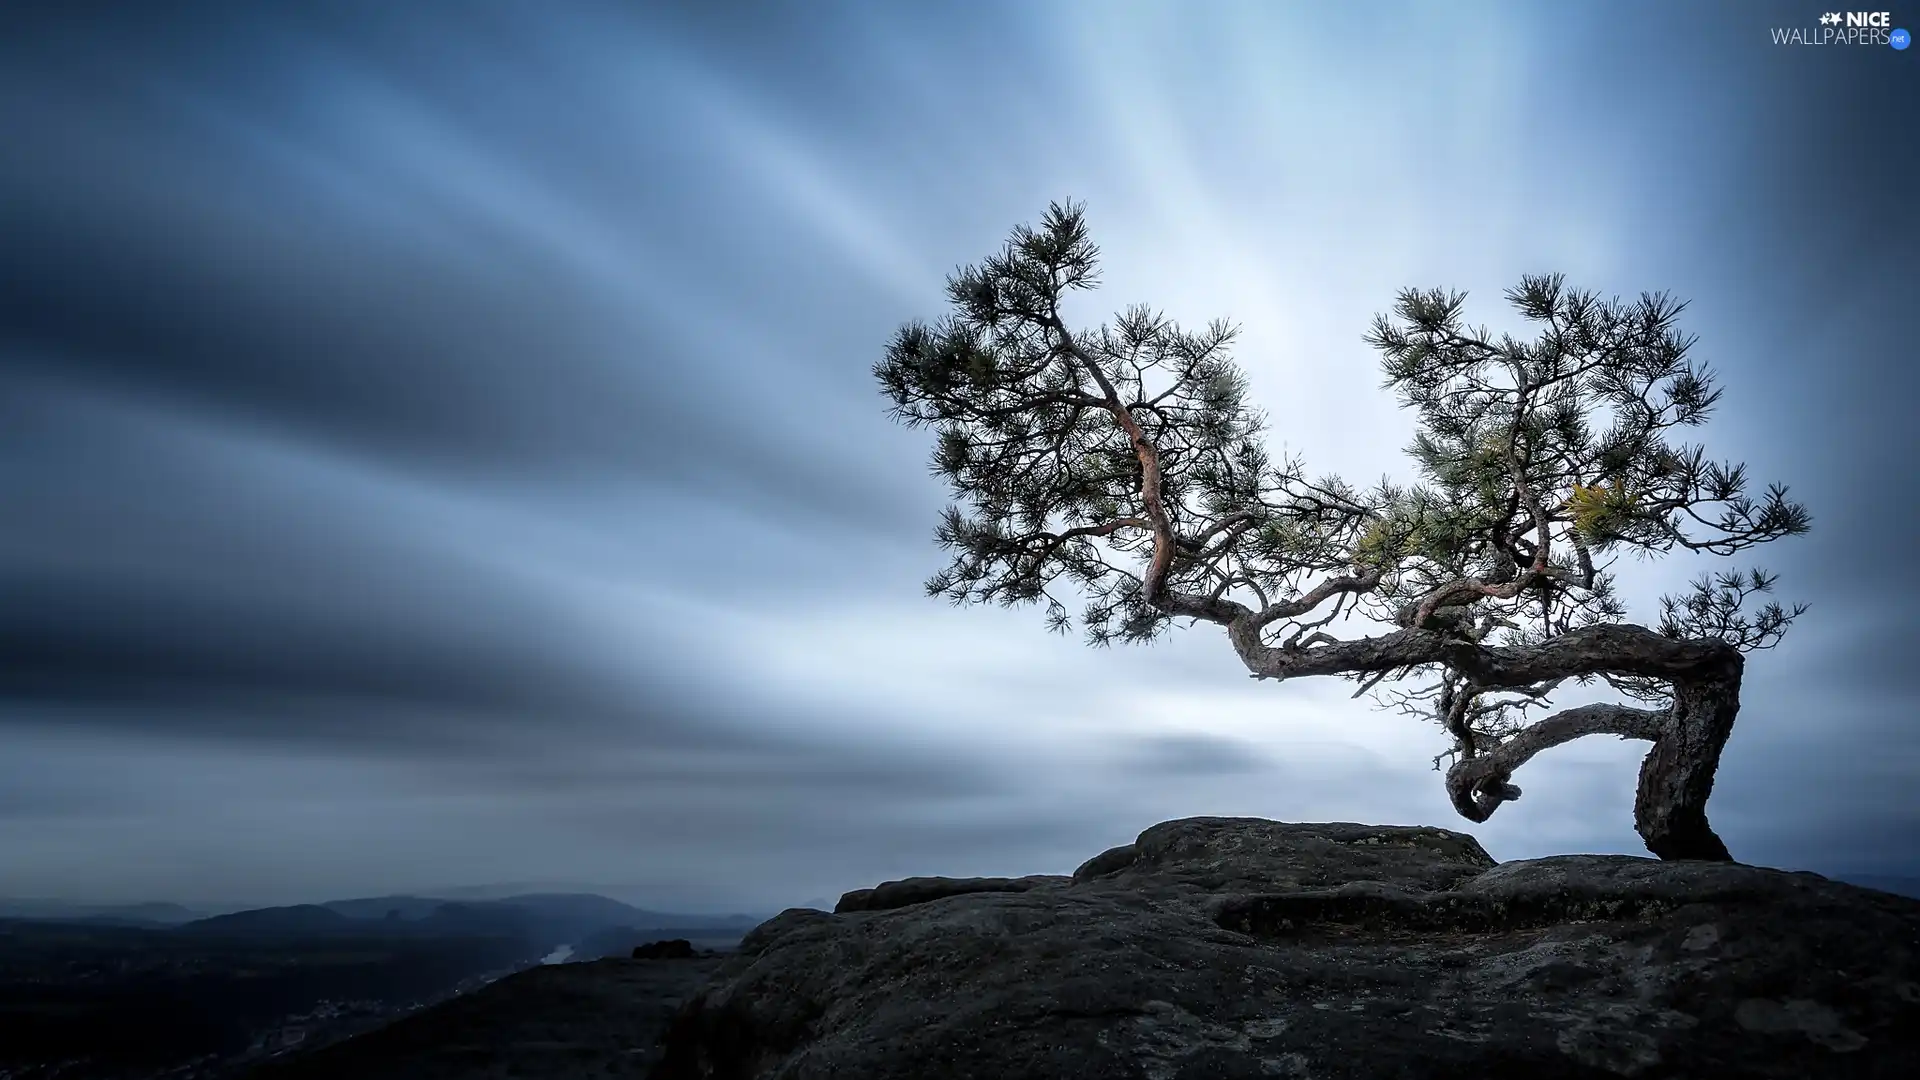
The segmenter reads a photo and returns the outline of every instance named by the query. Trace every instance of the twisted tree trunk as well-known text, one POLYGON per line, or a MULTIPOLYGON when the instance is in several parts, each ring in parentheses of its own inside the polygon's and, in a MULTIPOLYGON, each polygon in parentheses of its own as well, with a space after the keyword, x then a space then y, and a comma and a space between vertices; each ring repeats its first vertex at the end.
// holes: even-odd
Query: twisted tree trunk
POLYGON ((1605 703, 1569 709, 1536 722, 1491 748, 1466 754, 1449 769, 1445 785, 1456 811, 1469 820, 1485 822, 1502 803, 1519 799, 1522 790, 1509 782, 1514 771, 1541 751, 1586 735, 1605 734, 1650 741, 1652 746, 1642 764, 1635 804, 1636 829, 1651 853, 1663 859, 1733 860, 1729 851, 1708 823, 1706 811, 1721 754, 1737 716, 1743 657, 1730 647, 1711 650, 1672 680, 1673 704, 1665 710, 1643 710, 1605 703))
POLYGON ((1614 704, 1582 705, 1534 722, 1500 744, 1466 751, 1447 773, 1446 788, 1456 811, 1472 822, 1486 821, 1502 803, 1519 799, 1522 790, 1510 782, 1513 772, 1541 751, 1584 736, 1602 734, 1650 741, 1653 745, 1641 768, 1635 807, 1636 828, 1651 853, 1663 859, 1733 860, 1726 847, 1707 822, 1706 807, 1722 752, 1737 716, 1744 658, 1732 644, 1716 639, 1677 640, 1633 624, 1588 627, 1530 646, 1487 647, 1428 630, 1403 630, 1382 636, 1307 648, 1265 646, 1259 639, 1260 614, 1250 612, 1229 625, 1229 633, 1243 660, 1256 677, 1286 679, 1308 674, 1375 672, 1437 663, 1467 675, 1481 689, 1513 688, 1581 675, 1614 674, 1659 679, 1673 687, 1673 704, 1665 710, 1643 710, 1614 704))
POLYGON ((1737 716, 1743 657, 1732 652, 1700 674, 1673 681, 1674 701, 1654 745, 1641 766, 1635 805, 1636 828, 1651 852, 1662 859, 1690 859, 1733 861, 1728 849, 1709 825, 1705 810, 1723 749, 1737 716))

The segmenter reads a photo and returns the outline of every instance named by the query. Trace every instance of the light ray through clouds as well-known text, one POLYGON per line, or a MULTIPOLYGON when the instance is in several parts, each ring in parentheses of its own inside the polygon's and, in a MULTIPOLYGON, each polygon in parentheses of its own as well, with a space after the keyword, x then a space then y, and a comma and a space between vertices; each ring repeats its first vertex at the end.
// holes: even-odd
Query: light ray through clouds
MULTIPOLYGON (((766 910, 909 874, 1057 872, 1163 818, 1208 813, 1435 824, 1475 832, 1498 857, 1641 849, 1630 823, 1638 744, 1586 739, 1526 766, 1523 799, 1480 827, 1453 816, 1430 761, 1443 745, 1435 726, 1349 699, 1351 683, 1255 684, 1206 627, 1148 649, 1088 650, 1027 611, 956 610, 921 595, 943 492, 926 470, 927 435, 890 424, 868 370, 900 322, 941 316, 946 271, 985 256, 1056 197, 1086 200, 1106 283, 1072 311, 1086 325, 1142 301, 1191 326, 1228 317, 1274 445, 1359 483, 1410 477, 1402 451, 1411 433, 1359 337, 1402 286, 1466 288, 1472 321, 1519 330, 1499 296, 1524 273, 1556 270, 1606 294, 1665 288, 1698 301, 1688 324, 1729 390, 1708 446, 1790 480, 1817 515, 1815 536, 1764 560, 1816 608, 1778 653, 1759 656, 1712 812, 1738 854, 1783 866, 1917 874, 1911 624, 1839 569, 1858 559, 1901 568, 1875 496, 1912 456, 1913 432, 1886 404, 1914 387, 1897 339, 1871 321, 1914 281, 1876 217, 1915 181, 1913 150, 1882 143, 1871 122, 1886 57, 1790 54, 1765 45, 1769 11, 1669 5, 763 5, 724 21, 708 5, 205 6, 24 23, 0 47, 0 129, 30 133, 37 152, 0 160, 0 489, 14 513, 0 556, 0 876, 10 890, 113 899, 291 901, 502 880, 589 882, 653 905, 766 910), (1815 227, 1804 203, 1822 189, 1852 193, 1815 227), (1789 134, 1836 114, 1812 147, 1789 134)), ((1697 565, 1621 567, 1638 617, 1697 565)))

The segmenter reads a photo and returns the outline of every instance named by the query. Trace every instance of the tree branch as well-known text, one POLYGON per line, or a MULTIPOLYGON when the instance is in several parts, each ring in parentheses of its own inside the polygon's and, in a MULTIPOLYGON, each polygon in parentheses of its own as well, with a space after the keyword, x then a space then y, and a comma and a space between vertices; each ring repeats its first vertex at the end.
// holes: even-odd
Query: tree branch
POLYGON ((1226 626, 1250 611, 1243 604, 1226 598, 1183 593, 1168 589, 1167 576, 1178 550, 1178 537, 1166 506, 1158 451, 1117 391, 1116 387, 1097 361, 1087 355, 1051 305, 1042 322, 1055 335, 1061 352, 1076 361, 1100 389, 1104 407, 1114 418, 1127 437, 1141 468, 1140 494, 1154 537, 1153 551, 1142 579, 1143 597, 1148 604, 1172 615, 1198 618, 1226 626))
POLYGON ((1420 667, 1441 662, 1467 676, 1482 690, 1521 687, 1563 678, 1612 673, 1666 679, 1680 678, 1739 660, 1739 652, 1726 642, 1712 639, 1676 640, 1634 624, 1605 624, 1580 628, 1537 644, 1522 646, 1486 646, 1431 630, 1410 628, 1315 649, 1287 649, 1263 644, 1252 613, 1230 624, 1229 637, 1250 672, 1259 678, 1286 679, 1317 675, 1369 673, 1396 667, 1420 667))
POLYGON ((1447 773, 1445 785, 1452 804, 1461 815, 1474 822, 1485 822, 1502 802, 1517 800, 1522 791, 1508 782, 1513 772, 1541 751, 1592 734, 1606 734, 1658 742, 1671 710, 1641 710, 1613 704, 1596 704, 1569 709, 1537 721, 1496 746, 1456 762, 1447 773))

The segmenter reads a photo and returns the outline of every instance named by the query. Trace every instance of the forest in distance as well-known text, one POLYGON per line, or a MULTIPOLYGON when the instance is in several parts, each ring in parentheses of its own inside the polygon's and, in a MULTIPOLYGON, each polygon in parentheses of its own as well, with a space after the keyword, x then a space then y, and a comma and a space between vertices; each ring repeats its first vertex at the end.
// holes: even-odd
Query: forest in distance
POLYGON ((42 904, 0 905, 0 965, 0 1076, 12 1080, 123 1080, 161 1076, 187 1080, 222 1078, 292 1049, 305 1050, 382 1026, 401 1016, 555 957, 584 961, 630 954, 635 946, 664 938, 687 938, 706 948, 730 948, 759 919, 746 915, 680 915, 642 910, 602 896, 529 895, 474 903, 398 895, 242 911, 168 924, 187 909, 161 904, 89 909, 42 904))

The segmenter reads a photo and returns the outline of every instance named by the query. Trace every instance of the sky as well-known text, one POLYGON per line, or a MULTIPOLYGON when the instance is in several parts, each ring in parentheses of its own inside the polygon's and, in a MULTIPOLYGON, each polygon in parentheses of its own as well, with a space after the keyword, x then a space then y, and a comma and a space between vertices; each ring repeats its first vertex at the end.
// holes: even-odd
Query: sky
MULTIPOLYGON (((1195 326, 1226 316, 1273 444, 1359 482, 1413 476, 1401 449, 1412 434, 1361 335, 1404 286, 1466 289, 1472 322, 1515 326, 1499 295, 1531 272, 1610 294, 1671 290, 1726 391, 1705 443, 1809 504, 1815 531, 1755 553, 1810 610, 1778 649, 1755 656, 1709 812, 1738 859, 1824 873, 1920 874, 1920 765, 1914 421, 1920 56, 1882 46, 1777 46, 1774 28, 1818 28, 1813 3, 1316 4, 1298 3, 418 3, 10 5, 0 46, 0 588, 0 895, 277 904, 495 882, 590 888, 663 909, 773 911, 901 876, 1058 873, 1162 820, 1203 814, 1441 826, 1471 832, 1500 860, 1573 852, 1643 853, 1630 812, 1642 744, 1594 738, 1546 753, 1514 777, 1527 794, 1479 826, 1452 813, 1432 761, 1447 746, 1438 727, 1351 699, 1345 681, 1253 682, 1215 629, 1104 651, 1047 632, 1037 609, 959 608, 923 596, 944 489, 928 472, 929 435, 894 425, 869 371, 898 325, 943 315, 945 277, 1063 198, 1085 201, 1105 287, 1075 311, 1087 327, 1136 302, 1195 326)), ((1705 562, 1625 565, 1623 589, 1640 621, 1705 562)))

